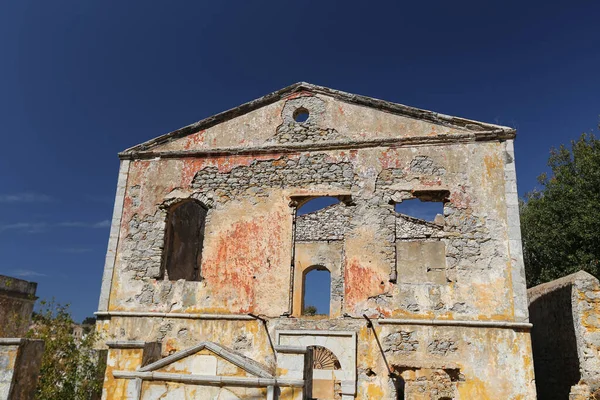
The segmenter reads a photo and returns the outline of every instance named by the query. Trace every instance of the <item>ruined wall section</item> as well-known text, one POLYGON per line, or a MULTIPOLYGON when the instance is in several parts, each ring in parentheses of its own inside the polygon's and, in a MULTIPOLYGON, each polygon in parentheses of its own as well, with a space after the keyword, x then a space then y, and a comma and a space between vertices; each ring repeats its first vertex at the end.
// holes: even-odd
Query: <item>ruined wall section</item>
MULTIPOLYGON (((263 296, 266 305, 268 295, 257 287, 284 287, 292 250, 292 211, 289 206, 290 196, 339 193, 350 194, 354 203, 344 236, 344 313, 390 316, 417 315, 425 318, 457 315, 463 318, 513 318, 511 282, 506 269, 509 261, 504 183, 504 146, 498 142, 472 142, 432 146, 368 147, 350 150, 329 150, 283 154, 217 155, 133 162, 126 198, 120 245, 121 269, 138 281, 118 302, 121 309, 130 309, 140 304, 162 310, 200 310, 245 312, 257 308, 257 296, 263 296), (203 282, 181 283, 159 281, 165 212, 169 196, 180 198, 198 197, 210 203, 202 270, 203 282), (445 264, 435 264, 436 277, 420 283, 398 281, 398 240, 416 240, 444 242, 445 264), (425 224, 403 224, 394 210, 393 202, 414 197, 418 192, 444 191, 448 193, 441 230, 425 224), (236 256, 248 250, 251 257, 236 256), (136 190, 141 200, 136 207, 136 190), (220 298, 226 303, 216 308, 220 298)), ((457 129, 337 100, 328 96, 303 92, 206 129, 200 142, 193 142, 192 135, 158 146, 156 151, 255 146, 261 141, 281 144, 279 134, 287 129, 299 129, 319 136, 321 131, 338 132, 344 138, 319 139, 299 136, 289 139, 291 143, 398 138, 429 138, 469 133, 468 129, 457 129), (292 119, 299 108, 305 108, 310 115, 307 121, 298 124, 292 119)), ((123 278, 114 290, 122 289, 127 280, 123 278)))
POLYGON ((24 337, 29 327, 34 304, 37 297, 35 296, 37 283, 0 275, 0 337, 24 337))
MULTIPOLYGON (((354 311, 397 317, 421 315, 426 318, 451 316, 455 318, 476 319, 489 315, 509 319, 513 318, 513 307, 510 301, 512 291, 507 263, 509 259, 506 236, 507 227, 503 185, 493 185, 494 181, 503 183, 502 146, 486 143, 464 146, 430 147, 426 153, 415 149, 387 149, 379 156, 382 168, 376 178, 369 202, 370 208, 377 203, 380 213, 387 209, 388 214, 379 216, 379 235, 388 234, 378 247, 388 247, 392 256, 390 263, 391 279, 396 278, 398 285, 386 285, 382 279, 380 295, 369 294, 367 302, 363 301, 354 311), (445 260, 434 264, 434 276, 417 281, 415 275, 403 280, 406 276, 401 269, 404 253, 395 246, 400 242, 443 242, 445 249, 445 260), (431 225, 424 221, 408 220, 394 212, 392 203, 416 197, 420 195, 434 196, 444 192, 448 196, 444 204, 444 219, 431 225), (397 277, 392 271, 398 266, 397 277), (414 231, 415 223, 421 227, 414 231)), ((361 202, 360 196, 355 196, 358 209, 361 202)), ((418 250, 422 253, 431 253, 430 249, 418 250)))
POLYGON ((45 345, 43 340, 8 338, 0 338, 0 399, 33 399, 36 392, 36 387, 43 356, 45 345))
POLYGON ((410 240, 432 238, 438 239, 448 236, 444 229, 443 225, 433 223, 409 216, 408 215, 398 214, 396 220, 396 240, 410 240))
POLYGON ((600 330, 600 284, 597 278, 583 271, 579 273, 574 285, 573 296, 573 310, 575 318, 575 328, 577 333, 578 353, 582 378, 600 395, 600 340, 599 336, 600 330))
POLYGON ((260 306, 276 315, 286 312, 286 278, 291 248, 281 250, 281 243, 291 245, 292 216, 289 201, 282 197, 284 188, 309 189, 324 187, 330 190, 350 192, 353 180, 352 164, 345 157, 333 157, 324 153, 255 158, 240 157, 238 162, 233 158, 200 162, 196 160, 171 160, 133 163, 126 194, 121 236, 119 244, 120 276, 112 291, 123 291, 117 296, 113 296, 113 309, 131 309, 151 307, 158 311, 181 311, 203 310, 207 312, 246 312, 260 306), (166 281, 161 278, 162 257, 167 209, 172 203, 185 198, 195 198, 208 207, 207 228, 201 271, 203 282, 166 281), (273 290, 257 288, 271 286, 281 291, 280 302, 273 302, 270 298, 273 290), (144 182, 154 182, 152 187, 144 182))
POLYGON ((344 235, 344 313, 388 316, 419 315, 424 317, 457 315, 461 318, 483 318, 492 314, 499 318, 511 318, 510 283, 507 274, 506 225, 502 191, 496 192, 491 181, 502 180, 501 146, 492 142, 469 145, 423 148, 378 148, 348 151, 339 150, 300 154, 177 159, 133 162, 127 188, 119 248, 120 270, 125 272, 113 289, 122 291, 113 298, 113 309, 151 309, 164 311, 245 312, 261 307, 278 316, 288 308, 283 305, 289 297, 282 288, 289 287, 289 263, 291 259, 293 209, 289 206, 290 196, 311 196, 335 193, 351 194, 354 205, 345 209, 351 213, 344 235), (203 282, 172 282, 159 280, 166 207, 178 198, 196 198, 209 206, 205 247, 202 264, 203 282), (393 273, 398 263, 396 241, 434 239, 445 244, 445 273, 422 283, 395 284, 393 273), (445 191, 450 194, 444 206, 444 221, 441 229, 425 224, 423 229, 409 233, 413 228, 403 226, 394 210, 393 202, 413 197, 417 191, 445 191), (275 307, 269 299, 273 292, 270 288, 281 294, 275 307))
POLYGON ((353 165, 347 161, 339 163, 322 153, 317 153, 288 157, 282 157, 275 160, 253 161, 248 167, 238 166, 225 173, 221 172, 215 167, 202 169, 195 176, 192 183, 192 188, 204 193, 213 194, 221 203, 245 194, 250 196, 263 197, 268 196, 273 188, 308 188, 325 184, 333 187, 350 189, 353 182, 353 165))
POLYGON ((530 319, 533 324, 532 335, 533 353, 536 377, 536 385, 540 398, 560 397, 577 399, 586 397, 574 396, 577 391, 585 389, 589 393, 600 393, 600 356, 598 334, 600 330, 600 284, 597 278, 581 270, 580 272, 528 289, 530 319))
POLYGON ((343 240, 345 232, 348 226, 353 210, 353 208, 347 206, 342 203, 338 203, 319 210, 296 217, 296 229, 295 238, 296 242, 317 241, 343 240))
POLYGON ((357 332, 356 351, 357 399, 395 399, 399 390, 416 390, 419 386, 432 387, 441 384, 439 388, 461 399, 498 398, 535 398, 530 339, 527 332, 504 329, 485 329, 474 327, 399 325, 384 325, 374 320, 375 332, 365 324, 364 319, 351 318, 316 320, 293 318, 279 318, 269 319, 267 331, 260 321, 197 320, 193 321, 181 318, 165 318, 158 321, 154 318, 143 317, 139 318, 115 318, 107 335, 115 340, 125 340, 151 342, 158 340, 162 341, 163 357, 197 345, 199 340, 213 341, 238 352, 271 368, 276 368, 285 354, 279 353, 276 363, 269 339, 276 341, 277 332, 305 330, 314 334, 321 332, 326 336, 330 330, 357 332), (398 378, 395 382, 389 378, 388 365, 398 378))
MULTIPOLYGON (((377 330, 381 351, 375 342, 372 347, 358 346, 361 361, 361 385, 358 398, 398 398, 393 395, 405 394, 399 398, 411 398, 419 393, 435 394, 437 389, 439 395, 462 399, 497 398, 535 398, 533 384, 533 374, 530 343, 528 334, 524 332, 515 332, 511 330, 493 330, 463 327, 430 327, 410 325, 384 325, 380 323, 377 330), (375 365, 382 357, 381 350, 388 364, 397 378, 395 383, 387 378, 385 369, 369 370, 368 366, 375 365), (483 349, 495 349, 489 351, 483 349)), ((373 335, 367 331, 359 338, 367 342, 374 341, 373 335)))
POLYGON ((579 363, 577 352, 577 344, 574 326, 572 304, 572 286, 565 286, 535 300, 530 306, 530 320, 533 324, 532 335, 532 343, 537 391, 540 398, 552 398, 556 396, 562 398, 568 398, 571 386, 576 384, 580 380, 579 363))

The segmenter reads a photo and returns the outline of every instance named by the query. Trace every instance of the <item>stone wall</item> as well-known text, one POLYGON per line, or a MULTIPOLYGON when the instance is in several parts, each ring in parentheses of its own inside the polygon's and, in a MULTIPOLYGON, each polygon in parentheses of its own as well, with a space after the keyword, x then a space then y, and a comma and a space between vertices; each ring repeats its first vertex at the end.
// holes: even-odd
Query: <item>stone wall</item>
POLYGON ((301 215, 296 218, 296 227, 295 240, 299 242, 311 241, 343 240, 345 232, 348 226, 352 213, 352 208, 347 206, 342 203, 338 203, 310 213, 301 215))
POLYGON ((599 349, 600 317, 600 285, 597 279, 584 271, 579 272, 535 287, 528 290, 530 319, 533 324, 532 341, 537 391, 540 399, 567 398, 571 392, 571 399, 585 398, 575 395, 586 388, 588 392, 600 389, 600 353, 599 349))
POLYGON ((34 398, 44 347, 44 342, 39 340, 4 338, 0 338, 0 400, 26 400, 34 398))
POLYGON ((192 188, 197 189, 202 193, 208 193, 210 197, 215 196, 220 203, 232 200, 244 194, 259 197, 269 195, 269 188, 280 187, 304 187, 313 185, 326 184, 336 187, 349 189, 352 184, 354 175, 352 165, 348 162, 339 163, 325 154, 309 154, 298 157, 283 157, 272 160, 260 160, 254 161, 247 167, 243 166, 235 167, 227 172, 222 172, 214 167, 205 168, 197 172, 192 183, 192 188))
POLYGON ((0 275, 0 400, 25 399, 33 399, 35 391, 45 343, 41 340, 22 339, 28 330, 31 322, 31 316, 35 301, 37 283, 0 275))
POLYGON ((35 295, 37 283, 0 275, 0 337, 20 337, 24 336, 28 329, 30 324, 33 307, 36 299, 35 295))

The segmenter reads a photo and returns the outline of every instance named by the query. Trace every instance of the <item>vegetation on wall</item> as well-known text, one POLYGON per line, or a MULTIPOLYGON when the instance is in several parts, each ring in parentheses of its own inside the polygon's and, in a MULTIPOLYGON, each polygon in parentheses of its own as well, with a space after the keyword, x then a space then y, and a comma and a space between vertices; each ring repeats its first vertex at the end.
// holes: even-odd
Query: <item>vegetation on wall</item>
POLYGON ((304 307, 302 314, 305 315, 309 316, 313 316, 317 314, 317 308, 314 306, 312 305, 308 305, 304 307))
POLYGON ((75 324, 67 307, 53 302, 41 301, 38 312, 34 313, 31 328, 27 336, 31 338, 44 340, 45 346, 36 394, 36 399, 41 400, 69 399, 78 400, 87 400, 93 398, 99 398, 105 366, 100 359, 98 351, 94 350, 93 346, 98 338, 96 333, 92 331, 78 338, 73 334, 75 324))
POLYGON ((538 179, 543 189, 530 192, 520 204, 521 224, 527 280, 528 286, 532 286, 562 277, 580 270, 584 270, 600 278, 600 141, 592 134, 582 134, 578 140, 572 141, 570 149, 563 145, 556 149, 552 149, 548 162, 552 174, 541 174, 538 179))

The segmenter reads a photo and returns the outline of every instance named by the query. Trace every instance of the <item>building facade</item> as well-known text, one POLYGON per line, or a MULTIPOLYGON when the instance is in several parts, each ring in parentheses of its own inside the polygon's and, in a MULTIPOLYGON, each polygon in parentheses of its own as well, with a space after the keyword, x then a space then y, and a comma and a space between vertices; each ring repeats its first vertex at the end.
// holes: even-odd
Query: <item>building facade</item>
POLYGON ((527 297, 521 249, 513 142, 515 131, 510 128, 458 118, 303 83, 299 83, 122 152, 116 199, 99 305, 97 328, 104 334, 109 352, 102 399, 355 399, 535 399, 527 297), (330 275, 329 313, 305 316, 307 275, 318 269, 330 275), (400 204, 418 200, 440 206, 434 219, 395 210, 400 204), (337 199, 337 204, 309 213, 298 213, 303 205, 321 196, 337 199))

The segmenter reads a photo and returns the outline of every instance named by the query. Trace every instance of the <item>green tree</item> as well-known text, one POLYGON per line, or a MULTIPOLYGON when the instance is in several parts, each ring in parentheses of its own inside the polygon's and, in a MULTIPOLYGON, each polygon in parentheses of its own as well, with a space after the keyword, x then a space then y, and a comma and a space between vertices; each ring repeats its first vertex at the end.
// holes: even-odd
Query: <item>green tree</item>
POLYGON ((82 321, 82 325, 95 325, 96 321, 96 317, 87 317, 82 321))
POLYGON ((317 309, 315 306, 311 305, 306 305, 308 306, 305 306, 302 314, 305 315, 312 316, 316 315, 317 311, 317 309))
POLYGON ((32 327, 28 333, 28 337, 45 340, 45 346, 36 395, 36 399, 41 400, 70 399, 75 400, 87 400, 96 396, 101 390, 103 373, 105 366, 99 361, 98 352, 92 347, 98 338, 96 332, 91 332, 80 339, 75 338, 73 334, 74 323, 67 306, 41 301, 39 311, 33 316, 32 327))
POLYGON ((543 189, 528 193, 520 205, 521 225, 528 287, 558 278, 582 269, 600 278, 600 141, 592 134, 582 134, 578 140, 571 141, 571 149, 561 144, 560 148, 551 150, 548 165, 551 170, 551 177, 543 173, 538 179, 543 189))

